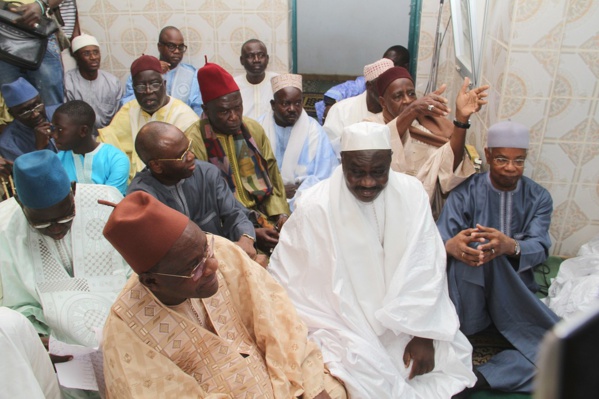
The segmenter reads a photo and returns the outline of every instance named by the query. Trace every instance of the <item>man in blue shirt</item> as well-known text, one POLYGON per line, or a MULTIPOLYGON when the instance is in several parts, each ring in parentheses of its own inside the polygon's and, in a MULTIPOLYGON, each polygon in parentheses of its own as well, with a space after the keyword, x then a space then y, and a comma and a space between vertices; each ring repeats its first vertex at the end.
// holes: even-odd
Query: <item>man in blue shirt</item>
MULTIPOLYGON (((197 79, 197 69, 191 65, 187 64, 181 62, 187 49, 181 32, 176 27, 168 26, 161 30, 157 46, 160 55, 159 59, 161 63, 163 76, 167 86, 167 94, 182 101, 195 111, 197 115, 202 115, 202 100, 197 79)), ((124 97, 121 100, 121 106, 127 102, 135 99, 131 75, 127 80, 124 97)))
POLYGON ((84 101, 74 100, 61 105, 55 112, 52 120, 53 124, 53 135, 58 151, 58 156, 71 181, 88 184, 102 184, 115 187, 124 195, 126 191, 130 165, 129 160, 125 153, 110 144, 100 143, 95 140, 97 133, 94 127, 96 116, 92 107, 84 101))
POLYGON ((58 105, 45 107, 38 91, 25 79, 21 77, 14 82, 2 85, 0 89, 10 113, 15 119, 8 125, 0 136, 0 156, 10 161, 14 161, 19 156, 36 150, 47 149, 56 152, 56 148, 51 139, 51 125, 49 121, 58 105))
POLYGON ((437 223, 447 252, 449 293, 458 313, 461 331, 468 336, 494 326, 514 348, 505 350, 495 355, 486 363, 474 368, 478 379, 476 386, 512 392, 531 392, 538 347, 546 331, 550 329, 559 318, 534 295, 537 290, 532 268, 547 258, 550 245, 549 228, 552 211, 552 199, 547 190, 523 175, 529 142, 529 130, 521 124, 505 120, 490 127, 485 155, 490 167, 489 172, 474 175, 451 192, 437 223))

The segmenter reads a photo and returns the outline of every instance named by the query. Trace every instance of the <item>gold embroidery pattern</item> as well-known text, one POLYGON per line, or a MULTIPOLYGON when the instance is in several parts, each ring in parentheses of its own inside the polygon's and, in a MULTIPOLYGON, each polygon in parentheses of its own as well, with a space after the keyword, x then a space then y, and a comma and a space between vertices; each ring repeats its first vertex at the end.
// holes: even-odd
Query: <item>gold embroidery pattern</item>
POLYGON ((230 294, 223 277, 218 270, 219 290, 214 296, 203 300, 209 318, 216 332, 214 334, 188 319, 167 309, 143 286, 138 282, 120 296, 113 307, 116 314, 124 320, 134 333, 150 347, 172 360, 179 368, 198 381, 203 390, 208 393, 219 392, 229 392, 233 397, 246 398, 274 398, 271 384, 264 360, 248 332, 242 323, 239 315, 231 303, 230 294))

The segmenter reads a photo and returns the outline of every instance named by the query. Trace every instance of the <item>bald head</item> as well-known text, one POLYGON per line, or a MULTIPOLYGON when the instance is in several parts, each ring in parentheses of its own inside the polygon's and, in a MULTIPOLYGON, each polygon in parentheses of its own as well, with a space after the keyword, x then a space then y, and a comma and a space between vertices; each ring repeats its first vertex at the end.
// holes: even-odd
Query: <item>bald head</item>
POLYGON ((181 35, 181 33, 179 29, 173 26, 167 26, 163 28, 162 29, 159 34, 159 41, 164 41, 169 34, 174 34, 181 35))
POLYGON ((159 159, 168 158, 167 153, 173 144, 178 142, 185 138, 184 133, 175 126, 168 123, 156 121, 152 121, 143 126, 140 130, 136 138, 135 145, 135 149, 142 161, 146 164, 155 159, 159 159))

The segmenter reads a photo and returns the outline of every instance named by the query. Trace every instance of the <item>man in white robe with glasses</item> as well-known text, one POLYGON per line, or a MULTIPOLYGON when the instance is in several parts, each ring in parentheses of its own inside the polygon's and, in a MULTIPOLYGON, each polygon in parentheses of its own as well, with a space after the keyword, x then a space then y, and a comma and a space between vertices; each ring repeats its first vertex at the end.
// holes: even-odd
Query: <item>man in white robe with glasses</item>
POLYGON ((124 285, 131 270, 121 256, 102 236, 102 230, 110 214, 110 208, 97 204, 98 199, 119 202, 123 197, 115 187, 71 183, 56 154, 48 150, 41 150, 22 155, 16 159, 13 169, 14 179, 17 196, 0 203, 0 277, 3 295, 0 305, 8 307, 27 317, 41 337, 51 335, 63 342, 91 347, 97 347, 96 329, 101 329, 113 302, 124 285))

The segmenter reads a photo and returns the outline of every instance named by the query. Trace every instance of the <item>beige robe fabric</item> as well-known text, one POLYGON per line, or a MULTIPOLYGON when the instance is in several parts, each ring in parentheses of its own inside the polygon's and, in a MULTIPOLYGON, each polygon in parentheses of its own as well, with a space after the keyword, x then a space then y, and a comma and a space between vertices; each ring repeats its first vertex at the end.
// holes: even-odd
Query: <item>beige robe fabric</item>
MULTIPOLYGON (((454 155, 449 142, 440 147, 436 147, 414 139, 407 130, 401 139, 396 124, 398 120, 394 119, 386 125, 390 128, 391 140, 391 145, 393 153, 391 166, 392 170, 414 176, 422 182, 430 200, 434 218, 437 219, 444 201, 443 197, 473 174, 475 173, 474 165, 467 158, 466 153, 455 171, 453 169, 454 155)), ((367 119, 373 122, 384 124, 383 114, 379 113, 374 117, 367 119)), ((411 125, 427 133, 431 133, 415 119, 411 125)))
POLYGON ((172 310, 159 302, 147 288, 140 284, 136 275, 132 277, 113 306, 104 330, 104 369, 108 396, 112 398, 239 398, 250 397, 287 399, 301 396, 305 399, 312 399, 325 388, 333 398, 346 398, 346 393, 342 385, 330 376, 324 367, 321 353, 313 342, 307 341, 307 329, 298 317, 283 288, 276 283, 263 268, 253 262, 235 245, 222 237, 215 237, 215 255, 219 261, 219 292, 210 298, 192 300, 193 306, 204 306, 215 333, 201 327, 198 322, 172 310))

